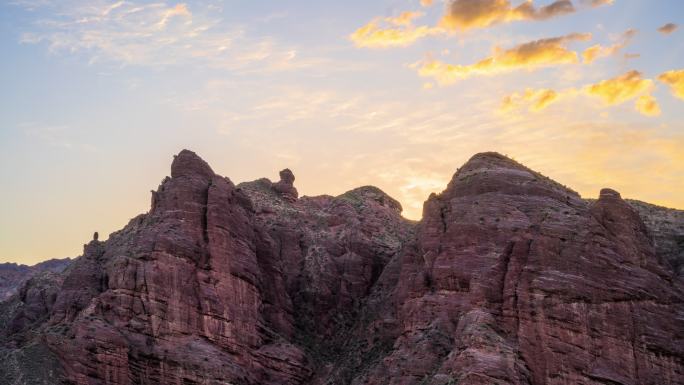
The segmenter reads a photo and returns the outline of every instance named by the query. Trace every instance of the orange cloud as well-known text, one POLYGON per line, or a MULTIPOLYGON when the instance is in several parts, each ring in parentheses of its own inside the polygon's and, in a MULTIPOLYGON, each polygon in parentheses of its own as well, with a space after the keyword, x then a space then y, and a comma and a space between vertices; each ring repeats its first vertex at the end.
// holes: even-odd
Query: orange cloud
POLYGON ((605 47, 599 44, 591 46, 584 51, 582 55, 584 63, 589 64, 596 60, 597 58, 611 56, 616 54, 620 52, 623 48, 627 46, 632 38, 636 35, 637 31, 633 29, 631 29, 622 34, 621 41, 608 47, 605 47))
POLYGON ((668 23, 658 28, 658 31, 663 34, 670 34, 675 31, 678 27, 676 24, 672 23, 668 23))
POLYGON ((561 64, 570 64, 579 62, 577 53, 566 48, 567 43, 573 41, 585 41, 591 39, 591 34, 574 33, 564 36, 538 40, 522 44, 510 49, 505 50, 497 47, 493 55, 471 65, 454 65, 435 60, 424 61, 418 71, 419 75, 425 77, 432 77, 442 84, 446 84, 477 75, 489 75, 521 69, 533 69, 546 66, 561 64))
POLYGON ((583 3, 588 5, 592 7, 597 7, 605 5, 612 5, 614 1, 615 0, 584 0, 583 3))
POLYGON ((432 5, 433 5, 433 0, 420 0, 420 4, 424 7, 428 7, 432 5))
POLYGON ((388 23, 399 26, 408 26, 412 24, 413 19, 417 18, 424 15, 420 12, 405 11, 407 12, 403 12, 398 16, 394 17, 390 17, 384 18, 388 23))
POLYGON ((543 110, 553 103, 557 101, 560 95, 558 92, 550 89, 542 89, 536 90, 530 89, 526 89, 524 93, 522 94, 515 93, 504 98, 501 109, 504 111, 509 111, 519 106, 524 103, 529 104, 529 111, 536 112, 543 110))
POLYGON ((635 109, 642 114, 646 116, 657 116, 661 114, 661 111, 656 99, 651 95, 641 95, 636 101, 635 105, 635 109))
POLYGON ((191 17, 192 15, 188 8, 186 4, 177 4, 176 6, 165 11, 161 20, 157 23, 157 27, 164 28, 170 19, 177 16, 191 17))
POLYGON ((638 96, 648 91, 653 88, 653 81, 649 79, 643 79, 640 72, 632 70, 620 76, 606 80, 585 87, 585 91, 588 95, 597 97, 603 100, 606 105, 615 105, 623 103, 638 96))
POLYGON ((658 80, 670 86, 673 94, 680 99, 684 99, 684 69, 682 70, 674 70, 668 71, 658 76, 658 80))
POLYGON ((647 116, 658 116, 661 111, 656 99, 649 93, 654 85, 652 79, 644 79, 638 71, 630 71, 624 74, 614 78, 601 81, 597 83, 588 85, 579 90, 572 88, 557 92, 549 89, 542 89, 536 90, 528 89, 522 94, 514 93, 505 97, 502 102, 502 111, 508 111, 526 104, 529 105, 529 110, 535 112, 542 110, 560 99, 580 95, 597 97, 603 100, 605 106, 614 106, 636 98, 635 105, 636 111, 647 116))
POLYGON ((536 8, 531 0, 527 0, 514 8, 509 0, 454 0, 449 3, 445 14, 440 21, 440 26, 454 30, 463 30, 488 27, 492 25, 514 21, 531 20, 543 20, 576 12, 571 0, 557 0, 548 5, 536 8))
POLYGON ((413 43, 419 39, 434 34, 441 33, 441 29, 427 26, 421 26, 415 27, 412 22, 416 18, 422 16, 422 12, 404 12, 397 17, 377 18, 358 29, 349 36, 357 47, 372 48, 382 48, 403 46, 407 46, 413 43))

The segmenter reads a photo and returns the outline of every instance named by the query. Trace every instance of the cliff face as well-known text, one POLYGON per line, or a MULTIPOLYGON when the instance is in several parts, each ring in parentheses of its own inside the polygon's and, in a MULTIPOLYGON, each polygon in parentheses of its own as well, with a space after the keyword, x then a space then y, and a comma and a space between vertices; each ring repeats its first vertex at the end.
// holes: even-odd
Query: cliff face
POLYGON ((684 210, 678 210, 666 208, 634 200, 626 201, 637 211, 648 228, 650 233, 653 237, 657 254, 671 265, 676 274, 680 277, 684 277, 684 210))
POLYGON ((596 203, 588 205, 574 193, 498 154, 479 154, 458 171, 445 191, 427 199, 415 249, 405 255, 397 290, 397 310, 401 331, 392 351, 372 373, 370 383, 412 384, 422 381, 427 384, 657 384, 682 383, 682 285, 656 256, 646 229, 639 217, 614 191, 605 189, 596 203))
POLYGON ((102 242, 93 239, 64 273, 27 280, 17 295, 0 304, 0 383, 15 384, 437 384, 684 384, 684 297, 682 283, 653 242, 652 234, 635 210, 615 192, 606 188, 596 202, 587 203, 573 192, 499 154, 477 154, 457 172, 445 191, 425 202, 423 221, 416 223, 402 219, 400 204, 373 186, 362 187, 338 196, 298 197, 291 170, 283 170, 277 183, 264 179, 235 186, 229 179, 216 175, 207 164, 191 151, 182 151, 173 161, 170 175, 152 195, 151 209, 102 242))

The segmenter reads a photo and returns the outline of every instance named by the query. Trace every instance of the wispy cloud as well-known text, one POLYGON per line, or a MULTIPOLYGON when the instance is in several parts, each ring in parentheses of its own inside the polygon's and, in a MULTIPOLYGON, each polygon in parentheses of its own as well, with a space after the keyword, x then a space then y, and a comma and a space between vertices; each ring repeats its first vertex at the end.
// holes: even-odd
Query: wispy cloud
POLYGON ((482 75, 490 75, 522 69, 531 70, 543 67, 558 65, 579 63, 578 53, 567 48, 567 43, 575 41, 586 41, 591 39, 591 34, 585 33, 575 33, 563 36, 537 40, 525 43, 509 49, 495 48, 494 53, 490 56, 470 65, 455 65, 432 59, 428 59, 418 64, 418 72, 420 76, 433 78, 442 84, 447 84, 473 76, 482 75))
POLYGON ((601 99, 604 107, 609 107, 619 105, 635 99, 635 110, 645 116, 659 116, 661 111, 656 99, 651 94, 654 87, 654 80, 643 78, 640 72, 633 70, 622 75, 585 86, 579 89, 571 88, 560 91, 545 89, 536 90, 528 88, 523 94, 515 93, 503 98, 501 109, 505 111, 510 111, 527 105, 530 111, 537 112, 545 109, 552 104, 560 100, 582 95, 601 99))
POLYGON ((357 47, 374 48, 382 48, 403 46, 407 46, 426 36, 439 34, 443 32, 440 28, 425 26, 413 26, 413 20, 423 15, 421 12, 402 12, 399 16, 373 19, 367 24, 361 27, 351 34, 350 38, 357 47))
POLYGON ((117 65, 164 66, 188 64, 203 65, 211 68, 266 70, 279 71, 317 65, 320 61, 313 58, 301 58, 296 47, 288 47, 267 36, 251 37, 244 26, 224 22, 211 7, 205 5, 192 7, 184 3, 177 3, 129 1, 104 1, 95 3, 79 0, 67 0, 57 2, 22 1, 17 4, 27 9, 42 10, 41 14, 50 15, 35 21, 21 37, 21 42, 29 44, 45 43, 51 53, 80 54, 85 55, 91 63, 106 62, 117 65))
POLYGON ((594 7, 601 7, 599 6, 609 5, 613 4, 614 0, 582 0, 582 3, 589 6, 594 7))
MULTIPOLYGON (((532 0, 525 1, 514 7, 509 0, 449 0, 443 14, 436 25, 414 25, 412 20, 424 15, 420 12, 414 12, 410 11, 401 13, 399 17, 377 17, 355 31, 350 37, 357 47, 372 48, 405 47, 410 45, 425 37, 441 35, 452 35, 456 32, 484 28, 515 21, 537 21, 546 20, 573 13, 577 11, 571 0, 558 0, 546 5, 537 7, 532 0), (404 20, 404 23, 398 23, 397 20, 404 20)), ((586 4, 592 7, 611 4, 613 0, 589 0, 586 4)), ((421 6, 426 7, 433 5, 433 0, 421 0, 421 6)))
POLYGON ((81 141, 69 126, 65 125, 49 125, 36 122, 24 122, 19 125, 19 129, 24 132, 26 136, 37 140, 41 143, 50 147, 58 148, 66 150, 79 150, 89 152, 93 152, 97 151, 97 147, 91 144, 81 141))
POLYGON ((612 56, 617 54, 629 44, 632 38, 636 35, 637 31, 633 29, 629 29, 621 35, 620 40, 616 43, 609 46, 605 46, 598 44, 592 46, 586 49, 583 53, 583 59, 585 63, 589 64, 593 62, 598 58, 603 57, 612 56))
POLYGON ((514 93, 504 98, 502 104, 502 110, 506 111, 510 111, 518 107, 522 104, 529 104, 529 110, 535 112, 543 110, 559 99, 560 95, 558 92, 550 89, 540 89, 536 90, 527 88, 524 93, 514 93))

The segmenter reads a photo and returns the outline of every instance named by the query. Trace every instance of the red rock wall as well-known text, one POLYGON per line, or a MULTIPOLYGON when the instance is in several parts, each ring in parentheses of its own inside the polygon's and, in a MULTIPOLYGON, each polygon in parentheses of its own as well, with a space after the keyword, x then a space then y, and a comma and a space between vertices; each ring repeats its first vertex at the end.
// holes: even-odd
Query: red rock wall
POLYGON ((278 183, 262 180, 237 185, 217 175, 196 154, 184 150, 174 160, 170 175, 152 195, 152 208, 104 242, 93 240, 64 274, 27 284, 18 297, 0 305, 2 324, 0 378, 11 384, 131 385, 136 384, 280 384, 305 385, 344 384, 440 385, 511 384, 519 385, 684 384, 684 296, 681 281, 655 252, 651 235, 638 214, 613 191, 607 189, 590 205, 572 191, 498 154, 477 154, 455 174, 445 191, 426 200, 423 220, 416 224, 400 218, 401 205, 378 189, 367 186, 337 196, 299 197, 290 170, 284 170, 278 183), (30 376, 19 358, 47 350, 51 353, 38 358, 59 368, 30 376))

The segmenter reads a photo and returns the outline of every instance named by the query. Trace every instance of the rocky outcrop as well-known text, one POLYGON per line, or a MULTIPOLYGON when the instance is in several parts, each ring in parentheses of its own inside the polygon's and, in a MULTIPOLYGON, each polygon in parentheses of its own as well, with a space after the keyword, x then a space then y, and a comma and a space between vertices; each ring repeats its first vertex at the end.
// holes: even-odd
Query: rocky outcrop
POLYGON ((649 234, 653 237, 657 255, 668 262, 679 277, 684 277, 684 210, 679 210, 671 209, 634 200, 627 200, 627 203, 637 211, 649 230, 649 234))
POLYGON ((682 384, 682 287, 656 256, 640 217, 614 191, 604 190, 596 204, 586 205, 577 194, 498 154, 478 154, 460 169, 442 194, 431 196, 426 203, 415 250, 404 257, 401 276, 396 291, 401 332, 390 354, 361 383, 385 383, 382 378, 391 378, 390 384, 445 384, 449 383, 468 384, 682 384))
POLYGON ((428 197, 421 222, 402 219, 400 204, 375 187, 362 187, 337 196, 298 197, 291 170, 282 170, 278 183, 263 179, 237 185, 218 175, 196 154, 184 149, 173 161, 170 174, 153 193, 151 209, 102 242, 94 238, 65 272, 40 281, 30 281, 0 309, 0 381, 12 384, 307 384, 434 384, 569 384, 684 384, 684 297, 682 283, 653 242, 652 232, 635 210, 614 191, 605 189, 596 202, 585 202, 576 193, 497 153, 477 154, 458 170, 444 192, 428 197), (34 356, 43 369, 34 371, 25 359, 34 356))
POLYGON ((0 264, 0 302, 5 300, 14 295, 23 284, 32 277, 43 272, 51 272, 58 273, 64 270, 71 261, 71 259, 67 258, 65 259, 53 259, 39 263, 35 265, 31 266, 13 263, 6 263, 0 264))
POLYGON ((293 202, 297 200, 298 196, 298 192, 293 183, 295 179, 294 175, 291 170, 285 169, 279 172, 280 178, 278 182, 272 184, 272 188, 281 195, 282 198, 288 201, 293 202))

